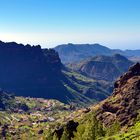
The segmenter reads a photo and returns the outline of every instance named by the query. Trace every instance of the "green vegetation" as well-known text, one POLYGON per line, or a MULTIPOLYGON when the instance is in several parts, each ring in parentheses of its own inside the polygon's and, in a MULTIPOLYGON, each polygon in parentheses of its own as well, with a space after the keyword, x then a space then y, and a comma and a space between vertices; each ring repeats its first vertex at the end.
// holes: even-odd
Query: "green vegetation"
POLYGON ((76 79, 87 82, 95 82, 97 81, 92 78, 87 77, 78 73, 74 71, 69 72, 71 71, 63 71, 63 73, 70 76, 74 76, 76 79))
POLYGON ((98 102, 106 98, 110 95, 110 87, 111 89, 110 83, 108 83, 104 81, 97 81, 91 78, 85 76, 74 71, 70 70, 64 70, 62 71, 65 76, 69 82, 65 81, 63 81, 63 84, 70 93, 72 93, 73 96, 75 100, 70 100, 70 102, 72 102, 77 106, 82 107, 86 107, 90 105, 98 102))
MULTIPOLYGON (((83 115, 80 119, 75 119, 75 121, 79 123, 79 124, 76 129, 76 131, 73 131, 73 136, 71 135, 71 131, 67 129, 66 125, 63 126, 64 130, 62 136, 61 134, 60 140, 139 140, 140 138, 140 114, 135 121, 134 125, 130 127, 126 125, 127 126, 123 126, 125 127, 120 126, 119 122, 114 122, 111 126, 107 127, 103 126, 103 124, 99 121, 96 119, 95 112, 92 111, 88 113, 83 115)), ((52 135, 50 136, 52 137, 47 137, 48 139, 50 138, 59 140, 59 139, 56 134, 52 135)))
POLYGON ((94 115, 90 113, 87 117, 86 115, 83 121, 85 121, 80 124, 79 125, 77 128, 77 132, 75 132, 75 138, 74 136, 73 140, 82 140, 80 139, 85 140, 95 140, 100 137, 104 136, 105 132, 104 133, 103 127, 99 121, 98 121, 94 115))
POLYGON ((107 136, 101 139, 104 140, 139 140, 140 138, 140 120, 138 121, 137 121, 135 125, 129 128, 128 127, 124 133, 124 131, 120 132, 119 133, 119 129, 116 133, 117 134, 113 133, 115 134, 111 136, 107 136))
POLYGON ((96 117, 96 112, 92 111, 85 113, 84 111, 76 110, 71 110, 69 105, 66 105, 62 103, 55 100, 47 100, 35 98, 33 98, 15 97, 14 100, 17 103, 23 104, 27 106, 28 107, 28 111, 24 111, 20 106, 20 109, 16 108, 12 113, 9 109, 4 111, 0 111, 0 139, 8 139, 6 140, 17 139, 26 140, 27 138, 33 140, 89 140, 139 140, 140 138, 140 113, 137 118, 137 119, 134 120, 134 125, 130 127, 131 126, 123 126, 125 127, 120 126, 119 122, 114 122, 111 126, 107 127, 104 126, 96 117), (75 125, 78 121, 78 125, 75 128, 71 129, 72 128, 67 125, 70 120, 74 120, 73 124, 69 126, 71 126, 75 125), (61 130, 62 128, 62 135, 60 132, 60 137, 58 132, 54 132, 57 130, 61 130))
POLYGON ((8 100, 9 103, 12 107, 14 102, 14 105, 17 104, 15 108, 9 108, 2 111, 0 111, 0 139, 10 139, 8 140, 15 139, 21 139, 26 140, 26 138, 31 139, 37 140, 40 139, 45 139, 48 133, 48 130, 53 130, 52 128, 68 120, 70 116, 69 116, 73 111, 71 110, 69 105, 66 105, 56 100, 48 100, 35 98, 15 97, 16 98, 12 98, 12 100, 8 100), (28 107, 28 110, 24 110, 26 105, 27 109, 28 107), (22 106, 17 106, 20 105, 22 106))

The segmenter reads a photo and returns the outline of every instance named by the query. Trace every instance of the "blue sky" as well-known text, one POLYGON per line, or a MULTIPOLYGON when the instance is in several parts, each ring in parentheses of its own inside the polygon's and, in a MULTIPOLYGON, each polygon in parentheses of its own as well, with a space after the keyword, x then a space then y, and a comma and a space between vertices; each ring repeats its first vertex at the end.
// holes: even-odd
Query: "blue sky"
POLYGON ((15 41, 19 43, 30 44, 40 44, 44 47, 53 47, 59 44, 69 43, 98 43, 107 46, 111 48, 130 49, 140 49, 140 0, 0 0, 0 40, 7 41, 15 41))

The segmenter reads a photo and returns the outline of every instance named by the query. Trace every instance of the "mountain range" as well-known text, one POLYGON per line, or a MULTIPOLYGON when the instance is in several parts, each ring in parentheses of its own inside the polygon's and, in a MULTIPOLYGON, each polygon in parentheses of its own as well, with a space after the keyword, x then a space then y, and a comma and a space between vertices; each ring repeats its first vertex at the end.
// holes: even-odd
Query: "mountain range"
POLYGON ((140 50, 125 50, 115 49, 111 49, 105 46, 98 44, 74 44, 71 43, 67 44, 59 45, 54 48, 59 54, 60 58, 63 64, 64 63, 69 63, 78 62, 82 60, 87 59, 87 58, 99 55, 107 55, 120 54, 125 56, 131 59, 132 57, 132 59, 136 57, 139 58, 136 60, 140 60, 139 57, 140 59, 140 50))

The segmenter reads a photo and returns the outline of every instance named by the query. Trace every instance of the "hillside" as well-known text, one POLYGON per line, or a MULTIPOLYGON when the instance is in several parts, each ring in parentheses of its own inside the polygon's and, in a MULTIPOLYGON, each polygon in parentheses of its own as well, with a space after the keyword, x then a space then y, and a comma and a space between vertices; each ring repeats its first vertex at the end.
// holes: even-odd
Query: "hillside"
POLYGON ((5 140, 9 139, 9 140, 13 139, 17 140, 18 139, 23 140, 30 139, 34 138, 36 140, 41 136, 42 138, 43 133, 47 132, 50 126, 52 126, 57 123, 61 122, 68 118, 68 115, 75 109, 68 105, 62 103, 56 100, 49 100, 41 98, 40 98, 18 97, 4 91, 0 91, 0 138, 1 140, 5 140))
MULTIPOLYGON (((68 70, 64 69, 66 70, 62 70, 62 72, 65 76, 66 77, 66 81, 63 82, 65 87, 67 88, 70 93, 73 93, 73 95, 77 95, 78 94, 90 99, 90 100, 94 100, 93 101, 92 103, 95 103, 105 99, 111 94, 113 87, 111 83, 110 82, 102 81, 104 80, 99 81, 101 80, 96 80, 80 74, 74 71, 73 71, 66 69, 68 70)), ((83 100, 82 102, 86 104, 86 106, 90 105, 91 103, 86 102, 83 100)), ((79 101, 76 98, 75 102, 79 101)))
POLYGON ((112 56, 106 56, 102 55, 100 56, 96 56, 92 58, 87 59, 89 60, 81 61, 81 62, 69 65, 69 67, 81 73, 82 74, 95 79, 100 80, 104 80, 109 81, 111 82, 115 80, 121 75, 128 70, 128 69, 133 63, 125 57, 121 55, 117 54, 116 54, 112 56))
POLYGON ((129 71, 120 77, 115 83, 115 87, 112 95, 105 100, 96 105, 91 107, 84 110, 78 111, 74 118, 63 125, 58 129, 53 130, 51 134, 47 136, 49 137, 47 138, 57 138, 60 140, 66 139, 69 140, 97 140, 128 140, 126 139, 136 140, 140 139, 140 64, 138 63, 130 67, 129 71), (60 132, 61 129, 61 134, 60 132))
POLYGON ((65 44, 56 46, 54 49, 58 52, 61 59, 62 63, 66 64, 76 62, 80 62, 82 60, 89 59, 87 58, 93 57, 99 55, 105 55, 109 56, 115 54, 120 54, 127 57, 127 58, 140 57, 140 50, 123 50, 115 49, 111 49, 105 46, 98 44, 74 44, 68 43, 70 44, 65 44))

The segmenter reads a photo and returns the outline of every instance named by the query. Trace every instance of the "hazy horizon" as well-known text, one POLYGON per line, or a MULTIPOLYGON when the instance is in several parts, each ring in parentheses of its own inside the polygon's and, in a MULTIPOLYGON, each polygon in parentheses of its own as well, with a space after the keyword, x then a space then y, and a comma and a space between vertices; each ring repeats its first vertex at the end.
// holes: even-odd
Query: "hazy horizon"
POLYGON ((57 45, 70 43, 77 44, 91 44, 98 43, 107 47, 114 49, 130 49, 132 50, 140 48, 140 18, 139 20, 140 7, 139 9, 140 1, 138 0, 89 0, 41 0, 42 1, 34 0, 25 0, 21 1, 17 0, 1 0, 0 11, 1 18, 0 27, 0 40, 7 42, 13 41, 19 43, 35 45, 40 44, 44 48, 49 48, 57 46, 57 45))

